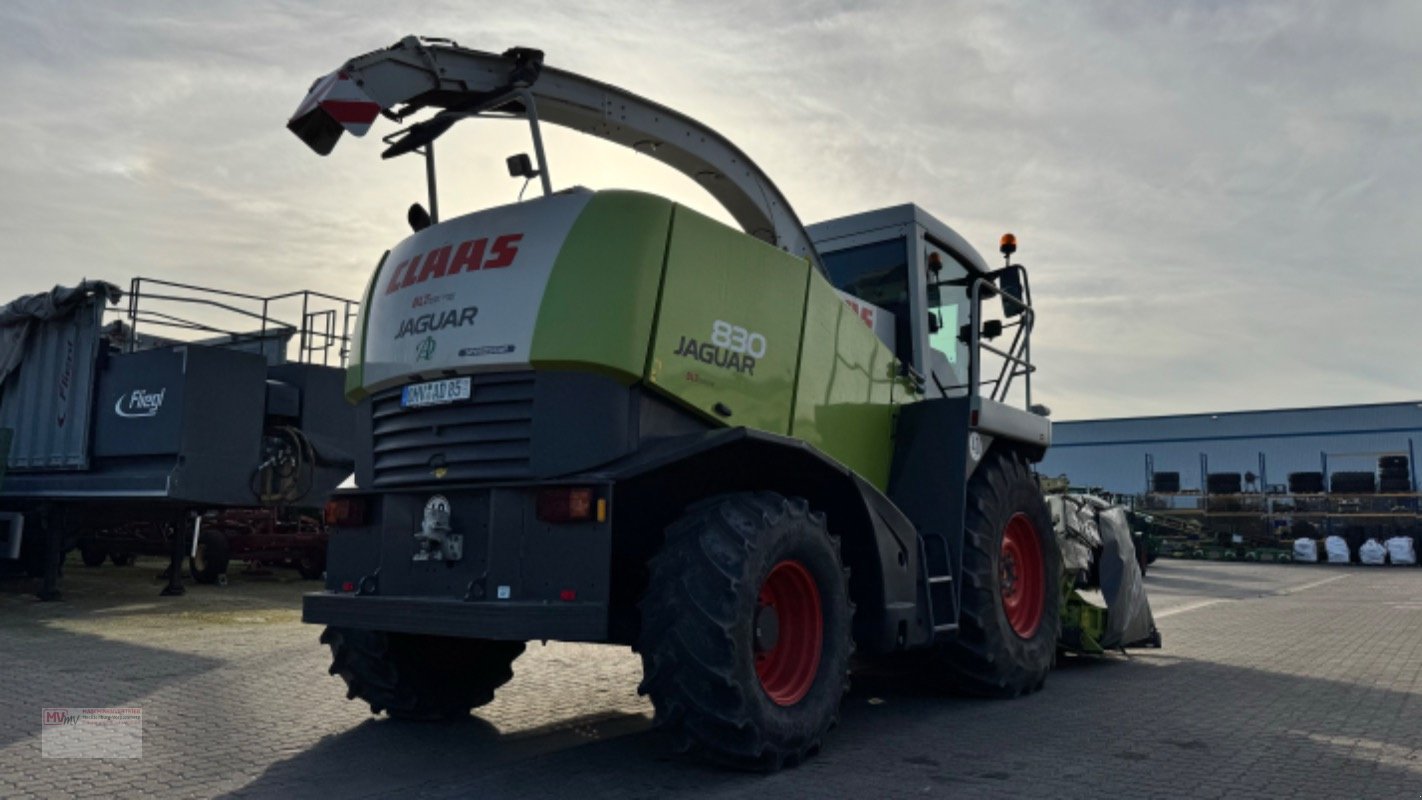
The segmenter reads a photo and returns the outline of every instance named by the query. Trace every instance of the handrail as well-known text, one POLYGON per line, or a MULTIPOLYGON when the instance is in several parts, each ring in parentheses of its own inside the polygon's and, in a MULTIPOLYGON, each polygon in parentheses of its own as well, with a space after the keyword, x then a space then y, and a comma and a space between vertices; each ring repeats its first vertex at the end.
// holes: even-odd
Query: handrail
POLYGON ((140 349, 139 324, 181 329, 228 336, 233 344, 260 341, 272 334, 297 338, 296 360, 301 363, 330 364, 333 349, 341 366, 345 365, 350 352, 352 321, 357 315, 357 304, 350 300, 314 290, 296 290, 268 296, 154 278, 134 277, 129 284, 127 310, 119 312, 128 322, 126 352, 140 349), (231 315, 258 325, 260 330, 235 330, 208 319, 189 317, 153 308, 155 302, 209 310, 215 313, 231 315), (284 319, 283 307, 301 315, 299 323, 284 319), (145 285, 189 293, 145 290, 145 285), (233 301, 248 301, 247 307, 233 301), (300 309, 291 308, 299 301, 300 309))
POLYGON ((972 323, 969 341, 969 394, 976 396, 984 384, 993 386, 989 399, 999 402, 1005 401, 1014 379, 1021 375, 1025 380, 1025 405, 1030 409, 1032 404, 1031 391, 1031 376, 1036 370, 1030 359, 1030 335, 1035 323, 1035 311, 1031 304, 1030 287, 1025 270, 1021 270, 1023 289, 1021 297, 1005 292, 986 276, 975 277, 968 289, 972 306, 969 318, 972 323), (1004 325, 1017 328, 1011 343, 1005 351, 982 341, 981 333, 984 286, 990 297, 1001 297, 1011 301, 1021 308, 1020 321, 1004 325), (981 353, 984 349, 1004 359, 995 379, 984 382, 981 375, 981 353))

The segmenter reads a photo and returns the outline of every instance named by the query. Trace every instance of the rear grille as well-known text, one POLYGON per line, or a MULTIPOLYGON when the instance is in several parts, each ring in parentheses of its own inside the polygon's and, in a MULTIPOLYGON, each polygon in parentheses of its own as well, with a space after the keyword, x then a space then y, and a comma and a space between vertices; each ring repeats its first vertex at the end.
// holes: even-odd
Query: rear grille
POLYGON ((409 409, 400 407, 400 390, 377 396, 372 403, 374 456, 373 465, 373 486, 383 487, 427 482, 436 477, 444 481, 516 479, 530 476, 531 430, 535 380, 533 372, 472 375, 472 399, 460 403, 409 409))

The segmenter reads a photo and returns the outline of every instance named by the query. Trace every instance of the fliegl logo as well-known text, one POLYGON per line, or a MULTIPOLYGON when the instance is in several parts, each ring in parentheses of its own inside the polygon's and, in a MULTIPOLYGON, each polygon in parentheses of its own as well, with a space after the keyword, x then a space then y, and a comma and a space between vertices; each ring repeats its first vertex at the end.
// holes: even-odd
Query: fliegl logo
POLYGON ((166 388, 162 388, 155 392, 151 392, 144 389, 135 389, 131 393, 118 397, 114 409, 116 414, 121 417, 132 418, 153 417, 158 414, 163 404, 166 388))
POLYGON ((686 336, 681 337, 674 354, 694 359, 702 363, 753 376, 756 361, 764 357, 767 349, 767 338, 763 335, 721 320, 717 320, 713 322, 710 340, 703 343, 686 336))
POLYGON ((387 295, 409 287, 465 272, 505 268, 513 265, 518 254, 518 243, 524 238, 522 233, 468 240, 456 245, 442 246, 400 262, 393 271, 385 289, 387 295))

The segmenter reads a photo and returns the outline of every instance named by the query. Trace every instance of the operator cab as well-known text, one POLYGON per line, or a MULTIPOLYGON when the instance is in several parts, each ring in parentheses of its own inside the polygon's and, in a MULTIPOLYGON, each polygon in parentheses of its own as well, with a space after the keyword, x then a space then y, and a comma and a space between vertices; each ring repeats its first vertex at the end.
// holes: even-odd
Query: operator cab
POLYGON ((1014 376, 1029 374, 1032 368, 1026 357, 1032 316, 1019 266, 994 271, 980 254, 950 227, 912 203, 826 221, 806 227, 830 280, 852 306, 872 305, 862 316, 897 357, 922 377, 929 397, 962 397, 976 394, 979 386, 990 387, 992 399, 1003 400, 1014 376), (998 314, 981 302, 997 295, 997 289, 1027 302, 1026 308, 1006 301, 998 314), (975 372, 972 361, 987 354, 1006 367, 983 376, 981 363, 975 372), (1012 332, 1011 343, 1005 350, 990 343, 1004 332, 1012 332))

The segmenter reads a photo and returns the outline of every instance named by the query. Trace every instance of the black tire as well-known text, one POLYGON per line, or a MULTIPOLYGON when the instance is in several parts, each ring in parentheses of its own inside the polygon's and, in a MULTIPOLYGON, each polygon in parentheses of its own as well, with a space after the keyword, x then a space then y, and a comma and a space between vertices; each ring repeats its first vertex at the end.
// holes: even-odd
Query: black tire
POLYGON ((817 752, 826 733, 837 723, 842 698, 848 687, 853 610, 838 540, 829 534, 823 515, 809 510, 806 500, 765 492, 721 495, 695 503, 666 531, 666 543, 650 565, 649 586, 641 603, 642 627, 637 646, 645 671, 639 692, 651 696, 657 721, 679 751, 692 751, 717 762, 739 768, 769 771, 794 765, 817 752), (794 642, 819 641, 818 659, 806 648, 796 657, 794 642))
POLYGON ((102 566, 108 558, 108 553, 105 549, 90 541, 81 542, 79 549, 82 563, 87 567, 94 568, 102 566))
POLYGON ((1295 472, 1288 475, 1289 489, 1291 493, 1300 494, 1316 494, 1324 492, 1324 478, 1322 472, 1295 472))
POLYGON ((226 574, 230 560, 230 547, 226 534, 218 530, 201 530, 195 555, 191 556, 189 560, 190 574, 195 581, 201 584, 214 584, 219 582, 220 576, 226 574))
POLYGON ((953 680, 955 688, 969 695, 989 697, 1013 697, 1041 689, 1054 660, 1060 630, 1061 556, 1054 534, 1050 514, 1024 459, 1014 454, 991 452, 968 483, 959 626, 955 636, 939 645, 934 654, 935 666, 953 680), (1004 539, 1009 525, 1020 515, 1031 526, 1041 555, 1042 607, 1035 629, 1025 638, 1012 627, 1003 597, 1004 578, 1000 571, 1004 539))
POLYGON ((1175 493, 1180 491, 1180 474, 1177 472, 1156 472, 1152 474, 1152 487, 1154 492, 1161 493, 1175 493))
POLYGON ((1210 494, 1237 494, 1241 493, 1243 483, 1241 473, 1208 473, 1207 478, 1207 487, 1210 494))
POLYGON ((1411 492, 1411 483, 1410 478, 1406 477, 1397 478, 1387 477, 1383 477, 1379 482, 1379 492, 1385 494, 1407 494, 1411 492))
POLYGON ((131 553, 111 553, 110 558, 111 562, 116 566, 123 567, 130 566, 134 564, 136 560, 136 555, 131 553))
POLYGON ((324 551, 318 554, 314 553, 303 554, 292 562, 303 579, 312 580, 322 579, 325 574, 326 565, 324 551))
POLYGON ((1330 477, 1330 489, 1332 493, 1351 494, 1370 494, 1376 492, 1376 485, 1374 473, 1355 471, 1333 473, 1330 477))
POLYGON ((328 672, 345 680, 348 699, 359 699, 368 703, 373 714, 385 713, 394 718, 406 720, 458 719, 493 700, 495 691, 512 679, 512 662, 525 651, 525 642, 502 641, 380 632, 328 626, 319 639, 331 648, 333 662, 328 672))

